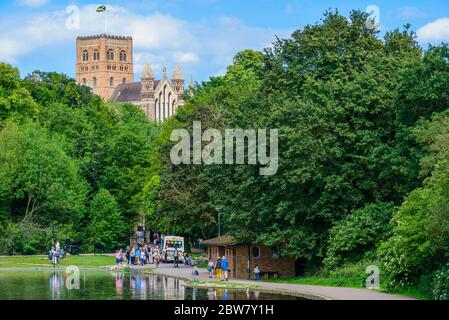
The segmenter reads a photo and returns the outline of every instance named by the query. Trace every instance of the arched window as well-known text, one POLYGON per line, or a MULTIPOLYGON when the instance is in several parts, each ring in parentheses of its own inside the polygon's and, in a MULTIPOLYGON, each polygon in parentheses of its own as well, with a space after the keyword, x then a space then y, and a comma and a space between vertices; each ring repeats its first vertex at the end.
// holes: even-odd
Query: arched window
POLYGON ((87 50, 84 50, 82 54, 82 58, 83 62, 87 62, 89 58, 89 55, 87 50))
POLYGON ((97 78, 95 77, 93 77, 93 87, 96 87, 97 85, 97 78))
POLYGON ((109 81, 110 88, 111 87, 115 86, 114 85, 114 79, 112 76, 109 81))
POLYGON ((172 114, 171 109, 171 105, 170 103, 171 99, 171 95, 172 95, 170 91, 168 95, 167 108, 167 117, 170 117, 172 114))
POLYGON ((253 246, 252 249, 252 254, 255 259, 259 258, 260 256, 260 248, 257 246, 253 246))
POLYGON ((114 60, 114 53, 113 49, 109 49, 107 52, 107 60, 114 60))
POLYGON ((100 54, 98 50, 94 50, 93 55, 93 60, 96 61, 100 60, 100 54))
POLYGON ((127 60, 127 54, 125 50, 122 50, 120 53, 120 61, 122 62, 126 62, 127 60))
POLYGON ((87 82, 86 78, 83 78, 82 81, 83 85, 86 85, 87 83, 87 82))
POLYGON ((123 78, 122 81, 123 84, 127 83, 126 82, 126 78, 123 78))

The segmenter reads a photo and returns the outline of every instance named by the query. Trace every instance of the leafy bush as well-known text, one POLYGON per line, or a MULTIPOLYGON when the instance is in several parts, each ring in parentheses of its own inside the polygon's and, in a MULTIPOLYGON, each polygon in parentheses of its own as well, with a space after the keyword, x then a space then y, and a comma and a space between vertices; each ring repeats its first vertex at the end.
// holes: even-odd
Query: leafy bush
POLYGON ((385 203, 372 203, 360 209, 355 210, 345 218, 337 223, 330 231, 329 244, 326 257, 323 261, 328 268, 334 268, 346 262, 354 262, 359 260, 368 255, 374 255, 373 252, 378 244, 389 236, 391 229, 389 224, 394 208, 393 204, 385 203))
POLYGON ((448 264, 434 273, 432 287, 432 294, 434 299, 437 300, 448 300, 449 298, 449 264, 448 264))

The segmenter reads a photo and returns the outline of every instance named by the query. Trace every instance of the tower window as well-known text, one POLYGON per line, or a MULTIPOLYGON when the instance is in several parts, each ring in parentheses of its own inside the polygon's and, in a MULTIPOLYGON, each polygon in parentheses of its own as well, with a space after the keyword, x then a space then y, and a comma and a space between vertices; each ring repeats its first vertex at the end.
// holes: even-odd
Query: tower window
POLYGON ((82 81, 83 85, 86 85, 87 83, 86 78, 83 78, 82 81))
POLYGON ((89 59, 89 55, 87 50, 84 50, 82 54, 82 58, 83 62, 87 62, 89 59))
POLYGON ((114 87, 114 79, 112 76, 109 81, 110 87, 114 87))
POLYGON ((97 85, 97 78, 95 77, 93 77, 93 87, 96 87, 97 85))
POLYGON ((107 52, 107 60, 114 60, 114 51, 111 49, 110 48, 107 52))
POLYGON ((120 53, 120 61, 122 62, 126 62, 127 60, 127 54, 125 50, 122 50, 120 53))
POLYGON ((95 50, 93 54, 93 60, 96 61, 100 60, 100 54, 98 50, 95 50))

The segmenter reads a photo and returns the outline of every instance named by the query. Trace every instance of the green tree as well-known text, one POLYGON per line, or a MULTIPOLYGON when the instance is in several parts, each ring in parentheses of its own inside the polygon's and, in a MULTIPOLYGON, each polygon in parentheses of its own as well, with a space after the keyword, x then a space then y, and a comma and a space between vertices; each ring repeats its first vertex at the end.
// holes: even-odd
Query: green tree
POLYGON ((0 63, 0 127, 5 123, 6 119, 10 119, 16 121, 21 121, 29 117, 36 117, 39 112, 39 107, 32 97, 28 90, 24 86, 24 82, 20 79, 20 75, 18 69, 4 63, 0 63))
MULTIPOLYGON (((410 193, 405 199, 398 212, 394 214, 392 221, 393 229, 392 237, 382 243, 379 249, 379 255, 389 281, 389 286, 394 288, 401 287, 415 287, 419 285, 428 290, 431 289, 431 281, 425 279, 434 277, 433 272, 439 268, 443 268, 449 255, 449 169, 447 165, 449 161, 449 154, 447 145, 448 137, 447 126, 449 122, 449 114, 445 112, 434 116, 431 122, 423 122, 416 131, 418 138, 424 145, 425 149, 428 153, 422 160, 423 174, 427 175, 424 185, 410 193)), ((438 282, 439 286, 444 282, 438 282)))
POLYGON ((364 208, 354 210, 351 214, 336 223, 336 225, 330 229, 329 236, 329 243, 326 256, 323 263, 330 268, 334 268, 348 262, 354 263, 359 261, 364 258, 373 258, 375 255, 375 250, 381 241, 385 240, 390 236, 391 232, 390 221, 395 208, 391 204, 385 203, 375 203, 366 205, 364 208))
POLYGON ((52 137, 46 129, 37 124, 27 123, 21 126, 11 125, 4 127, 0 133, 0 158, 1 194, 3 201, 8 202, 12 217, 16 220, 43 222, 54 220, 64 221, 82 213, 84 209, 84 202, 86 194, 86 188, 85 183, 79 173, 77 162, 69 157, 65 152, 65 145, 62 139, 57 137, 52 137))
POLYGON ((89 207, 89 213, 91 221, 87 229, 88 245, 91 252, 93 250, 93 246, 97 243, 101 244, 106 251, 116 250, 125 243, 126 234, 126 227, 118 205, 114 197, 105 189, 100 189, 91 201, 89 207))

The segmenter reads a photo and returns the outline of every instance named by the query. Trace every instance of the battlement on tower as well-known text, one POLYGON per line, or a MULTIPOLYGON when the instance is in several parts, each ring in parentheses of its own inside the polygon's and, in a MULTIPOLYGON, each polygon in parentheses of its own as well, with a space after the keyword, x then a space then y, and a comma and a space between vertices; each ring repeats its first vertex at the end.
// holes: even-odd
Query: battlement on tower
POLYGON ((90 40, 104 38, 118 40, 132 40, 132 37, 130 36, 122 36, 103 34, 98 34, 100 35, 83 36, 79 36, 78 35, 77 40, 90 40))

